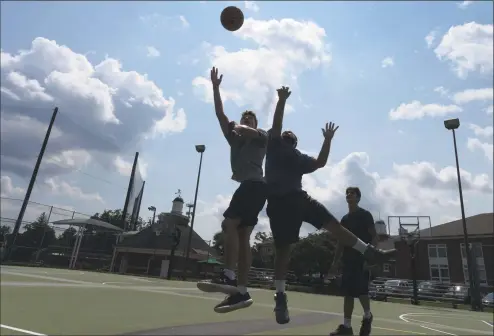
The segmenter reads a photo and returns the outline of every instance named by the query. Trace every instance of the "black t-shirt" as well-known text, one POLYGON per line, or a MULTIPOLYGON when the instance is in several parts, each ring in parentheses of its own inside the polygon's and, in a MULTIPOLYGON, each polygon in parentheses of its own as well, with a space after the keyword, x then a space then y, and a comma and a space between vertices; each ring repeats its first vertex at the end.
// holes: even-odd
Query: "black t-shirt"
MULTIPOLYGON (((341 225, 343 226, 355 235, 365 243, 369 244, 372 240, 372 236, 369 230, 375 225, 372 214, 368 211, 359 207, 356 211, 346 214, 341 221, 341 225)), ((365 260, 362 254, 351 247, 344 247, 342 258, 343 266, 345 267, 349 267, 353 264, 363 264, 365 260)))
POLYGON ((271 129, 268 132, 269 139, 267 147, 265 171, 265 177, 270 193, 276 195, 283 195, 295 191, 302 190, 302 176, 313 172, 318 168, 316 159, 302 153, 291 145, 283 141, 281 137, 271 137, 271 129))

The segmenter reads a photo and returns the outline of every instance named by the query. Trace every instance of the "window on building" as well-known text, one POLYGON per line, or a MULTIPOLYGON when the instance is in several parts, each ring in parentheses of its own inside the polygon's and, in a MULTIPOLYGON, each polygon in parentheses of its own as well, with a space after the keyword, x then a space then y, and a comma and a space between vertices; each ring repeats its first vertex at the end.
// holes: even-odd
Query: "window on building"
MULTIPOLYGON (((472 253, 475 258, 483 258, 483 253, 482 244, 478 242, 474 242, 476 243, 471 243, 471 249, 472 253)), ((461 245, 461 252, 462 258, 467 258, 466 253, 465 246, 462 242, 461 245)))
POLYGON ((447 258, 447 248, 446 244, 429 244, 428 247, 429 254, 429 258, 447 258))
MULTIPOLYGON (((485 267, 484 265, 477 265, 477 273, 479 284, 482 284, 487 285, 487 276, 486 272, 485 267)), ((469 279, 468 268, 467 264, 463 264, 463 272, 466 285, 467 284, 469 284, 469 279)))
POLYGON ((430 274, 431 280, 436 281, 448 283, 450 280, 449 268, 448 265, 444 265, 432 264, 430 266, 430 274))
POLYGON ((385 263, 384 265, 383 263, 383 272, 389 272, 390 270, 390 265, 385 263))

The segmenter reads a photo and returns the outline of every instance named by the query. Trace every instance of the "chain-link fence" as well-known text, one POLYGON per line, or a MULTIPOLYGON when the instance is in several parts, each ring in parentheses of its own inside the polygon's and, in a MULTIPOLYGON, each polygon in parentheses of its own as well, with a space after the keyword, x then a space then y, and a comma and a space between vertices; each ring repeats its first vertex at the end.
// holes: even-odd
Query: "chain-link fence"
MULTIPOLYGON (((113 245, 115 241, 115 232, 89 227, 83 229, 78 226, 66 225, 56 225, 52 223, 66 219, 90 219, 90 215, 71 210, 29 201, 19 233, 16 238, 12 261, 18 262, 39 263, 60 267, 68 267, 73 250, 77 235, 81 236, 80 250, 78 254, 78 268, 104 268, 108 264, 111 257, 113 245)), ((1 207, 0 228, 1 241, 6 242, 9 234, 11 234, 15 225, 18 213, 23 201, 19 199, 1 197, 0 201, 1 207)))

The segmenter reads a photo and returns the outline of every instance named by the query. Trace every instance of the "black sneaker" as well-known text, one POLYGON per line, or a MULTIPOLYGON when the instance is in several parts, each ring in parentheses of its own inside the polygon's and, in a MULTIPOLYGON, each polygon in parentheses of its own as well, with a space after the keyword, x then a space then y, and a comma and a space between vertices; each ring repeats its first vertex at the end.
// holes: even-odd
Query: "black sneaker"
POLYGON ((218 313, 227 313, 236 310, 248 307, 252 305, 253 301, 249 293, 248 292, 244 294, 237 292, 226 297, 222 302, 215 306, 214 311, 218 313))
POLYGON ((286 293, 281 292, 277 292, 274 297, 275 301, 275 305, 276 303, 274 310, 277 324, 285 324, 290 322, 289 311, 288 312, 287 301, 287 297, 286 293))
POLYGON ((233 279, 235 280, 229 279, 223 272, 216 277, 210 280, 205 280, 197 282, 197 288, 204 292, 213 293, 219 292, 230 295, 238 292, 237 285, 237 279, 233 279))
POLYGON ((371 316, 368 318, 363 318, 362 320, 359 336, 369 336, 371 332, 371 328, 373 319, 372 313, 371 316))
POLYGON ((352 327, 346 327, 345 325, 341 324, 340 324, 335 331, 331 332, 329 335, 329 336, 346 335, 353 335, 353 331, 352 327))
POLYGON ((392 249, 386 250, 378 249, 372 245, 368 245, 368 246, 364 253, 364 257, 371 263, 369 264, 376 264, 385 262, 395 257, 396 253, 396 249, 392 249))

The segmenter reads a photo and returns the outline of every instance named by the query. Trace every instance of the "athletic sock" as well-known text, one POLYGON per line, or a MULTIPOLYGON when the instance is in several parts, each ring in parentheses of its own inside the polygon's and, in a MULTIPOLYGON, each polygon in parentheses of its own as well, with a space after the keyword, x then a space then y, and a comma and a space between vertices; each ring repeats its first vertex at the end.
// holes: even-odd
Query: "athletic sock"
POLYGON ((368 246, 369 245, 365 243, 361 240, 357 238, 357 242, 355 244, 352 248, 358 251, 362 254, 364 254, 368 246))
POLYGON ((344 318, 343 323, 343 325, 347 328, 351 328, 351 317, 350 319, 344 318))
POLYGON ((245 286, 237 286, 238 291, 242 294, 246 294, 247 292, 247 287, 245 286))
POLYGON ((229 269, 224 269, 224 274, 231 280, 235 280, 236 278, 235 272, 229 269))
POLYGON ((285 291, 285 285, 286 281, 284 280, 275 280, 275 284, 276 292, 279 292, 284 293, 285 291))
POLYGON ((364 313, 363 318, 365 319, 369 319, 373 316, 372 315, 370 310, 366 311, 364 309, 364 313))

